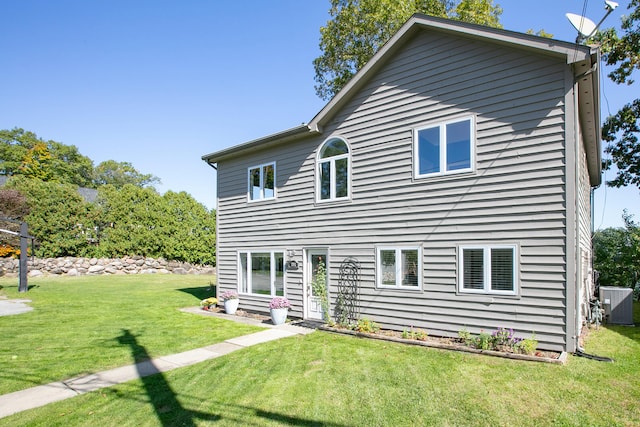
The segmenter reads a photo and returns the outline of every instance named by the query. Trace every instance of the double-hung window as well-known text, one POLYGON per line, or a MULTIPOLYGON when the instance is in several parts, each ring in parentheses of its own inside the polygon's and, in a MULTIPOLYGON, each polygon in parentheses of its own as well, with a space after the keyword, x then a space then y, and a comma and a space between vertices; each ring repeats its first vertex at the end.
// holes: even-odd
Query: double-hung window
POLYGON ((472 171, 473 167, 475 130, 473 117, 453 120, 414 130, 414 176, 417 178, 472 171))
POLYGON ((459 271, 458 280, 459 292, 511 295, 516 295, 518 291, 517 280, 517 247, 513 245, 487 245, 483 246, 459 246, 459 271))
POLYGON ((316 177, 316 197, 317 201, 345 200, 349 198, 350 186, 350 154, 349 147, 345 141, 340 138, 333 137, 326 141, 318 151, 316 177))
POLYGON ((275 162, 256 166, 248 168, 248 196, 250 201, 262 200, 275 198, 275 162))
POLYGON ((249 294, 269 296, 284 296, 284 278, 285 272, 284 253, 275 251, 257 251, 253 252, 245 251, 238 252, 238 280, 239 292, 243 294, 249 294))
POLYGON ((416 290, 421 289, 421 252, 420 248, 412 247, 408 248, 380 247, 377 250, 377 287, 382 288, 411 289, 416 290))

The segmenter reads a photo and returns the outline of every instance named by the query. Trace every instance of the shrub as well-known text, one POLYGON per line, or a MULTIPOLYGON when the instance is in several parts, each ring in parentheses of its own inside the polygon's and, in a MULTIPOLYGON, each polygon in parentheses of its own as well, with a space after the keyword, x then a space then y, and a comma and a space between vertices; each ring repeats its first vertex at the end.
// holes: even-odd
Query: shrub
POLYGON ((482 330, 479 336, 475 338, 474 343, 475 347, 484 350, 489 350, 493 348, 493 336, 483 331, 482 330))
POLYGON ((535 338, 535 333, 533 333, 531 338, 524 339, 517 344, 516 349, 519 353, 525 354, 529 355, 534 354, 537 348, 538 342, 535 338))
POLYGON ((463 343, 467 345, 473 341, 473 338, 470 332, 465 328, 461 329, 463 330, 458 331, 458 340, 463 343))
POLYGON ((413 339, 421 341, 426 341, 428 334, 427 332, 421 329, 416 329, 418 330, 413 331, 413 339))
POLYGON ((411 339, 415 340, 426 341, 428 334, 427 332, 421 329, 416 329, 414 330, 412 326, 409 330, 403 330, 402 334, 402 338, 405 339, 411 339))
POLYGON ((356 331, 366 333, 377 333, 380 329, 379 325, 376 323, 368 319, 364 318, 359 320, 358 320, 357 324, 355 328, 356 331))

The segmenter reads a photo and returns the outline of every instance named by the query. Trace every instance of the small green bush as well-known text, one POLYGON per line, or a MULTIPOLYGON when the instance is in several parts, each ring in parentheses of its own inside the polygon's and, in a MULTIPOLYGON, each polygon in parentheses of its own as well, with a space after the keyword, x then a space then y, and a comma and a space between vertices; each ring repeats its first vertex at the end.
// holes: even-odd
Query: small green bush
POLYGON ((458 337, 459 341, 467 345, 473 342, 473 338, 470 332, 465 328, 461 329, 463 330, 458 331, 458 337))
POLYGON ((475 347, 484 350, 489 350, 493 348, 493 339, 492 335, 482 331, 479 336, 475 338, 474 343, 475 347))
POLYGON ((359 332, 368 333, 376 333, 380 330, 380 326, 376 323, 368 319, 364 318, 359 320, 358 321, 355 330, 359 332))
POLYGON ((520 353, 530 355, 534 354, 537 348, 538 342, 535 338, 535 333, 533 333, 531 338, 528 338, 521 341, 516 345, 516 350, 520 353))

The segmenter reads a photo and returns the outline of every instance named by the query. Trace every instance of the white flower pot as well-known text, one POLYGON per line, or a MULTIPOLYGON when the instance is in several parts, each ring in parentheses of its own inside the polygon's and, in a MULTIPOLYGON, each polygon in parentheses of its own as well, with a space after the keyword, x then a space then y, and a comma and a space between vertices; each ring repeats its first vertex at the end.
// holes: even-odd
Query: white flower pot
POLYGON ((282 324, 286 322, 288 309, 286 308, 278 308, 276 309, 270 309, 271 318, 274 325, 278 325, 282 324))
POLYGON ((229 299, 225 300, 223 304, 224 304, 225 313, 228 314, 235 314, 235 313, 238 308, 239 303, 239 299, 237 298, 233 298, 235 299, 229 299))

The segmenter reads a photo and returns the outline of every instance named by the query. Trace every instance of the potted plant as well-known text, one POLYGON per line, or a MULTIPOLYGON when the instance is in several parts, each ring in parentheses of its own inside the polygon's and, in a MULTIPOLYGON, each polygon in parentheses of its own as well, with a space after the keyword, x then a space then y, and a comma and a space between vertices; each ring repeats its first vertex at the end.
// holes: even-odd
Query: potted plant
POLYGON ((203 299, 200 303, 200 307, 204 310, 208 311, 211 310, 215 307, 217 303, 217 299, 215 297, 211 297, 209 298, 203 299))
POLYGON ((288 309, 292 306, 291 305, 288 299, 284 297, 274 297, 270 302, 269 306, 270 310, 271 318, 274 325, 279 325, 285 323, 287 316, 288 309))
POLYGON ((228 314, 234 314, 238 308, 239 302, 238 292, 231 290, 226 291, 220 296, 223 301, 225 312, 228 314))

